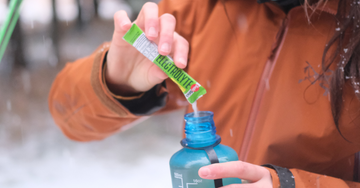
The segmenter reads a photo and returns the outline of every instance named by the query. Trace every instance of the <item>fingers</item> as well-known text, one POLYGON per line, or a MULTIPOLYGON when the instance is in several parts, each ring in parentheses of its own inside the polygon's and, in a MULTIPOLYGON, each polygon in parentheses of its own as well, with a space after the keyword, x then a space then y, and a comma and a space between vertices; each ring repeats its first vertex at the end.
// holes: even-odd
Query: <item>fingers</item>
POLYGON ((230 162, 214 164, 204 167, 202 167, 199 171, 199 175, 201 178, 208 179, 215 179, 232 177, 236 177, 242 179, 249 180, 253 182, 257 182, 258 181, 264 177, 270 176, 270 175, 269 171, 265 168, 260 166, 240 161, 232 161, 234 162, 230 162))
POLYGON ((135 22, 139 27, 145 31, 145 34, 149 40, 156 42, 158 45, 158 50, 161 55, 166 55, 173 54, 174 61, 176 65, 180 68, 185 68, 187 64, 187 61, 189 49, 189 45, 187 41, 182 37, 175 32, 176 20, 174 16, 170 14, 164 14, 158 17, 158 8, 157 4, 151 2, 147 2, 143 7, 139 14, 138 18, 135 22))
POLYGON ((148 2, 144 4, 135 22, 141 29, 145 31, 145 34, 148 39, 153 41, 157 39, 159 31, 159 23, 158 10, 158 6, 156 3, 150 2, 148 2))
POLYGON ((124 10, 119 10, 121 11, 116 12, 114 16, 114 26, 115 28, 113 36, 112 45, 119 46, 120 46, 124 43, 122 39, 123 35, 129 30, 131 26, 131 22, 127 14, 124 10))
POLYGON ((176 20, 174 16, 170 14, 164 14, 158 17, 158 8, 157 4, 150 2, 145 3, 139 14, 138 18, 135 22, 139 27, 145 31, 145 34, 149 40, 154 41, 154 42, 159 41, 158 44, 159 47, 158 50, 161 55, 168 55, 170 54, 174 38, 174 33, 176 24, 176 20))
POLYGON ((148 81, 149 83, 147 84, 152 85, 154 85, 160 83, 165 80, 168 76, 157 66, 154 64, 149 68, 148 72, 149 70, 148 74, 155 75, 152 77, 153 76, 148 76, 148 81))
POLYGON ((175 33, 174 35, 173 56, 174 62, 176 66, 183 69, 184 68, 187 66, 187 62, 189 50, 189 44, 187 40, 179 35, 180 34, 175 33))
POLYGON ((114 19, 115 33, 119 33, 121 36, 125 34, 130 28, 131 26, 131 22, 127 14, 124 10, 119 10, 121 11, 116 12, 114 16, 114 19))
POLYGON ((264 188, 256 184, 231 184, 226 186, 220 187, 223 188, 264 188))
POLYGON ((172 46, 174 37, 175 28, 176 24, 176 20, 174 16, 170 14, 163 14, 160 18, 160 26, 161 24, 160 33, 159 46, 158 50, 161 55, 169 55, 172 49, 171 50, 172 46))
POLYGON ((271 177, 267 178, 269 179, 265 178, 260 180, 254 183, 246 183, 245 181, 240 184, 232 184, 221 187, 222 188, 273 188, 272 183, 271 177))
POLYGON ((223 188, 261 188, 272 187, 271 185, 259 183, 257 182, 258 183, 242 184, 231 184, 226 186, 220 187, 223 188))

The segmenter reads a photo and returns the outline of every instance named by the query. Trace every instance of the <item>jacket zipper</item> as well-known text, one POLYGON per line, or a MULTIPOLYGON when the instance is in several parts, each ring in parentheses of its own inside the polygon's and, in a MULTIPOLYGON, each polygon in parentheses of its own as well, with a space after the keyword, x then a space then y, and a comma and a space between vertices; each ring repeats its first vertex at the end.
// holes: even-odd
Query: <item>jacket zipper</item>
POLYGON ((289 19, 288 14, 283 20, 282 24, 277 34, 275 42, 272 47, 271 53, 267 61, 257 88, 255 95, 254 101, 252 105, 248 121, 246 127, 244 136, 241 149, 239 155, 239 160, 246 161, 248 154, 255 127, 255 123, 257 118, 258 112, 260 108, 262 99, 266 88, 270 89, 269 88, 269 81, 272 72, 277 60, 282 47, 284 42, 284 40, 288 30, 288 25, 289 19))

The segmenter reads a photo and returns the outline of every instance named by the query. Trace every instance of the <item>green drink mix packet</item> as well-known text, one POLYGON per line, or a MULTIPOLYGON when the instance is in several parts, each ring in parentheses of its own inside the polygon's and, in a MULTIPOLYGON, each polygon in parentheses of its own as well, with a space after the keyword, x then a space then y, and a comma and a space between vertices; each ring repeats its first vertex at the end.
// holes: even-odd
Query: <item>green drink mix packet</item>
POLYGON ((197 82, 184 71, 176 66, 173 61, 173 59, 169 56, 164 56, 159 54, 158 50, 158 46, 153 42, 147 39, 144 32, 134 23, 124 36, 123 39, 133 46, 141 53, 165 72, 169 77, 173 81, 177 84, 185 96, 188 101, 192 104, 198 99, 206 93, 206 90, 197 82))

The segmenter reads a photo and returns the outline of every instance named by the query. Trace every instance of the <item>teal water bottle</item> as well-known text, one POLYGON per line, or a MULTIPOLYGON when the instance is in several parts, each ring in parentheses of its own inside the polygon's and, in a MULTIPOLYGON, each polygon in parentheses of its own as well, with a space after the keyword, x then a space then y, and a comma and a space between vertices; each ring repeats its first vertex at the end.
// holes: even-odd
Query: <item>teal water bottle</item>
POLYGON ((237 178, 227 178, 215 180, 208 180, 200 178, 198 174, 198 171, 201 167, 209 165, 213 163, 220 163, 232 161, 237 161, 238 159, 237 153, 230 147, 220 144, 221 139, 220 136, 216 135, 216 128, 213 119, 213 113, 209 111, 200 111, 196 118, 193 113, 189 113, 184 116, 185 122, 185 133, 186 137, 180 143, 184 147, 173 155, 170 160, 170 168, 173 188, 216 188, 231 184, 237 184, 241 183, 241 180, 237 178))

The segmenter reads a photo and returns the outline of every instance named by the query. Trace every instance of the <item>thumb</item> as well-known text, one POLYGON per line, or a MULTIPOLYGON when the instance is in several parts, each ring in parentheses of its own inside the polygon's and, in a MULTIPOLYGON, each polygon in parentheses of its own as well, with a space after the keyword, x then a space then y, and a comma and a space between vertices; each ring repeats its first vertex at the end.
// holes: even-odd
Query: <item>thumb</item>
POLYGON ((115 28, 113 36, 113 42, 115 42, 117 44, 121 43, 122 41, 123 43, 122 38, 125 34, 131 27, 132 24, 127 14, 124 10, 120 10, 114 14, 114 26, 115 28))

